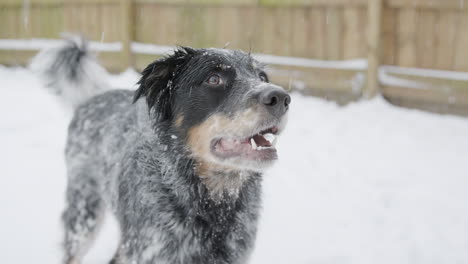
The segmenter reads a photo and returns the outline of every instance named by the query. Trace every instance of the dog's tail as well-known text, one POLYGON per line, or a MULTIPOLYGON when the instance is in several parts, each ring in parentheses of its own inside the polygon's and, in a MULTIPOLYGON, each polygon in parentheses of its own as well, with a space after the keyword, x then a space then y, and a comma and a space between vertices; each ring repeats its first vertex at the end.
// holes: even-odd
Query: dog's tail
POLYGON ((76 36, 68 36, 60 46, 46 49, 33 58, 30 65, 30 69, 38 74, 40 79, 43 81, 47 89, 59 97, 61 102, 64 103, 67 108, 71 107, 73 109, 91 97, 101 93, 110 89, 110 85, 106 82, 108 75, 107 71, 98 63, 96 58, 89 52, 88 43, 84 38, 76 36))

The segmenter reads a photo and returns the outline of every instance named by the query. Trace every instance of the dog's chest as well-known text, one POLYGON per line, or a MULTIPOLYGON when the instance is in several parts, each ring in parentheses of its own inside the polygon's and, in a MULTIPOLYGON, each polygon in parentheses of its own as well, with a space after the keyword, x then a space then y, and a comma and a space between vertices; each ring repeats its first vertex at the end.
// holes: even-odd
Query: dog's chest
POLYGON ((184 219, 180 219, 176 225, 170 230, 172 239, 162 241, 167 241, 166 248, 167 256, 177 256, 179 259, 171 263, 241 263, 237 261, 244 258, 253 241, 254 234, 252 234, 252 230, 256 229, 253 220, 248 218, 246 213, 238 208, 232 208, 225 206, 216 205, 203 208, 198 208, 198 211, 193 211, 194 214, 188 216, 184 219))

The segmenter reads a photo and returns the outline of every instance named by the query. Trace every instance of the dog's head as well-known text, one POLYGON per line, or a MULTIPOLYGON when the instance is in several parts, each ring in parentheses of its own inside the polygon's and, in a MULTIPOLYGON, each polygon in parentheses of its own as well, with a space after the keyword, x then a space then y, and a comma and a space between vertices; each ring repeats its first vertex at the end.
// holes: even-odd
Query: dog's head
POLYGON ((222 49, 194 49, 181 46, 174 54, 154 62, 147 66, 139 83, 140 87, 135 94, 135 100, 141 97, 146 97, 149 109, 156 114, 158 122, 169 122, 195 159, 201 163, 234 170, 250 170, 259 172, 273 163, 277 158, 277 152, 275 148, 276 138, 283 130, 287 120, 286 116, 291 99, 283 88, 270 83, 262 65, 245 52, 222 49))

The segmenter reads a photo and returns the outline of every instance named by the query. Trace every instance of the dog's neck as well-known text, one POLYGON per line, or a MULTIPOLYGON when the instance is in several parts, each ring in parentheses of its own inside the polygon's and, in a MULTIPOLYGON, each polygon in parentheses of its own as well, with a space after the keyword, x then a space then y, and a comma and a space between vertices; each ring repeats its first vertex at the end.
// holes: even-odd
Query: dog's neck
POLYGON ((233 199, 237 199, 242 188, 246 182, 249 178, 254 177, 254 173, 250 171, 240 170, 233 168, 208 162, 197 162, 195 169, 196 175, 200 178, 201 182, 205 185, 209 192, 211 197, 215 200, 219 200, 227 198, 233 199))

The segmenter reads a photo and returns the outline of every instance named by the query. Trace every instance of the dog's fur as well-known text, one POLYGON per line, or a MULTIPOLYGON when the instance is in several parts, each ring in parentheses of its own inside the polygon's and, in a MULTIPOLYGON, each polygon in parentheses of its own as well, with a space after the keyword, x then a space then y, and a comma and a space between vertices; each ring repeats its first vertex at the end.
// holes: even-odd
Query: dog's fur
MULTIPOLYGON (((270 84, 261 64, 244 52, 219 49, 196 49, 182 47, 175 50, 173 54, 152 63, 144 70, 137 91, 115 90, 94 97, 77 107, 70 125, 66 149, 68 184, 66 194, 66 208, 63 214, 65 233, 65 263, 79 263, 96 233, 106 208, 110 208, 117 218, 121 232, 121 242, 112 263, 182 263, 203 264, 246 263, 253 248, 260 205, 261 172, 276 159, 276 149, 252 150, 250 143, 253 136, 265 130, 278 134, 284 129, 290 97, 280 87, 270 84)), ((86 66, 81 63, 89 60, 88 53, 81 45, 71 42, 55 54, 53 66, 61 70, 55 72, 79 89, 85 78, 79 74, 88 71, 73 71, 86 66), (73 59, 63 59, 64 54, 73 59)))
POLYGON ((64 43, 55 47, 42 50, 39 54, 34 57, 29 66, 29 68, 41 78, 49 92, 53 93, 60 99, 59 102, 67 112, 71 112, 79 105, 94 95, 110 90, 110 87, 106 81, 107 71, 99 64, 94 56, 88 52, 88 43, 84 38, 74 35, 65 35, 66 39, 64 43))

